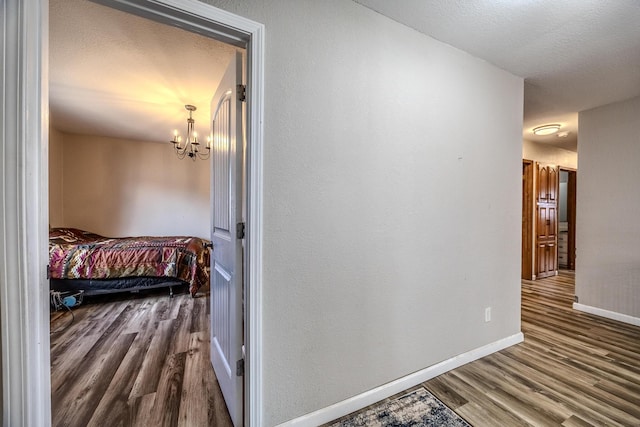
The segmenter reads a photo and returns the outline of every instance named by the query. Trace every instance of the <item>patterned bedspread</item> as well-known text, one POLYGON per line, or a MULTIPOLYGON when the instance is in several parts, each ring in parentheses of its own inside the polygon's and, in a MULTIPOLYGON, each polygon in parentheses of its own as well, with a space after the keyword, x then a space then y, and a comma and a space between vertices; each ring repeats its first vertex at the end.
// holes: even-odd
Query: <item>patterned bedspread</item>
POLYGON ((176 278, 189 283, 190 292, 193 296, 200 287, 209 282, 209 251, 205 247, 206 241, 200 238, 175 236, 169 237, 142 237, 108 238, 93 233, 71 228, 55 228, 50 231, 49 249, 50 263, 50 277, 61 279, 107 279, 129 277, 167 277, 176 278))

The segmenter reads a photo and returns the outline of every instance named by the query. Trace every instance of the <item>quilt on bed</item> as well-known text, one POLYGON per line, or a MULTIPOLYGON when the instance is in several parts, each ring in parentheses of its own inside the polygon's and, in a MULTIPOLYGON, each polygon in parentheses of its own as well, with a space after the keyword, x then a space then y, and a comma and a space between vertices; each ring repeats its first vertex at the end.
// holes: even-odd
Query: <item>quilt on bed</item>
POLYGON ((49 249, 50 265, 50 277, 60 279, 109 279, 127 277, 167 277, 180 279, 188 283, 192 295, 209 280, 209 252, 205 246, 206 241, 200 238, 180 236, 162 237, 145 236, 141 237, 109 238, 85 231, 71 228, 55 228, 50 231, 49 249))

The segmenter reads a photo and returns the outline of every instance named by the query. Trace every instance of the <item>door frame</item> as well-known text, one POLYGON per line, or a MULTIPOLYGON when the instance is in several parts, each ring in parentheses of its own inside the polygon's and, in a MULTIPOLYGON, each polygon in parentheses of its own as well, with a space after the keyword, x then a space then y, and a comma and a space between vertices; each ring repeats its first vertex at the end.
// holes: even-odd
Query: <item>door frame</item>
POLYGON ((577 192, 577 169, 568 167, 560 166, 558 170, 568 172, 569 177, 567 185, 567 214, 569 226, 568 233, 568 262, 569 270, 575 270, 576 246, 576 216, 577 198, 576 200, 577 192))
MULTIPOLYGON (((2 65, 2 111, 0 115, 0 133, 2 140, 0 151, 0 233, 3 237, 0 241, 0 329, 2 364, 2 425, 51 425, 51 413, 48 265, 48 133, 49 129, 48 66, 48 0, 5 0, 1 5, 0 25, 4 43, 0 44, 0 61, 2 65)), ((246 310, 245 329, 247 354, 245 384, 245 420, 249 426, 261 426, 263 417, 262 378, 262 190, 264 92, 264 25, 230 13, 207 4, 188 0, 98 0, 97 2, 164 23, 176 26, 247 49, 247 196, 245 286, 246 310)))
POLYGON ((533 221, 535 205, 533 200, 534 190, 534 163, 532 160, 522 159, 523 170, 523 185, 522 204, 523 208, 522 215, 522 234, 521 279, 531 280, 535 279, 534 270, 534 256, 533 252, 534 240, 534 225, 533 221))

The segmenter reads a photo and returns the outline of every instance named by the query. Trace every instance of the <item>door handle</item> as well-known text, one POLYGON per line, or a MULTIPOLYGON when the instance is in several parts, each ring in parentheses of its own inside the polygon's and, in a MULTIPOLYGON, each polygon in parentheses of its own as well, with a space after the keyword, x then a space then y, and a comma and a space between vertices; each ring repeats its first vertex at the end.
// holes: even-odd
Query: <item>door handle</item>
POLYGON ((204 247, 206 250, 207 248, 213 250, 213 243, 206 243, 205 242, 204 247))

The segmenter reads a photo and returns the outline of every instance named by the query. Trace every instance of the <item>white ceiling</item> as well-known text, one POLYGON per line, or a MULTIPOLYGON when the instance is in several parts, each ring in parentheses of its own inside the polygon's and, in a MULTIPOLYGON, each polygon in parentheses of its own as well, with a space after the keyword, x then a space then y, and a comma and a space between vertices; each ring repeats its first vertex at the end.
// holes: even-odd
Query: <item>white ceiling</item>
POLYGON ((50 114, 52 126, 64 132, 148 141, 169 141, 175 128, 185 135, 187 113, 184 104, 194 104, 198 109, 194 114, 196 130, 201 134, 207 134, 211 99, 235 48, 206 37, 138 17, 84 0, 50 0, 50 114))
MULTIPOLYGON (((472 54, 525 79, 524 138, 575 150, 579 111, 640 95, 640 0, 407 0, 391 2, 387 0, 353 0, 432 37, 472 54), (566 138, 534 136, 531 132, 532 127, 548 123, 558 123, 571 134, 566 138)), ((235 48, 208 38, 153 22, 83 0, 50 0, 50 108, 52 124, 61 131, 165 142, 175 127, 183 134, 186 123, 185 103, 200 107, 194 115, 197 129, 208 122, 209 101, 235 48)))
POLYGON ((523 138, 548 143, 572 150, 576 150, 577 112, 584 110, 640 95, 640 1, 636 0, 407 0, 399 1, 377 0, 353 0, 363 5, 432 37, 476 56, 525 79, 525 97, 523 138), (531 132, 532 127, 549 123, 558 123, 572 133, 566 138, 534 136, 531 132))

